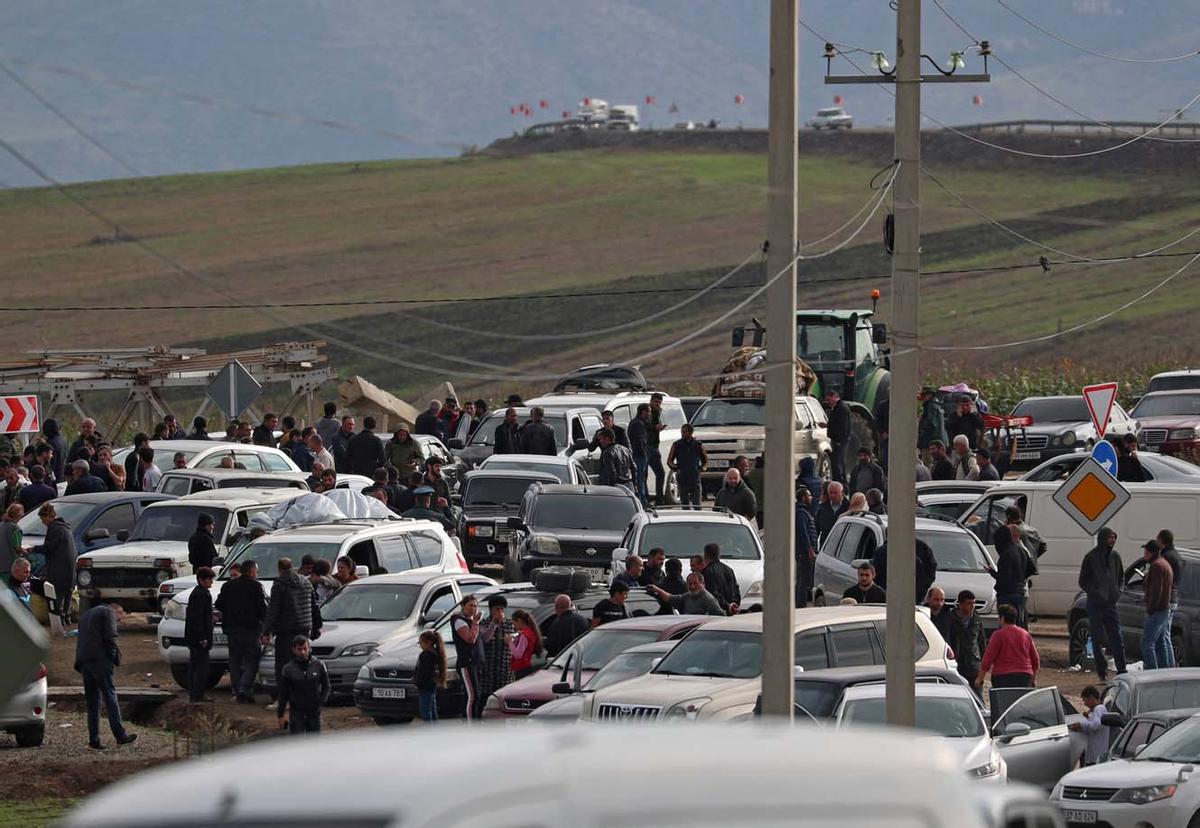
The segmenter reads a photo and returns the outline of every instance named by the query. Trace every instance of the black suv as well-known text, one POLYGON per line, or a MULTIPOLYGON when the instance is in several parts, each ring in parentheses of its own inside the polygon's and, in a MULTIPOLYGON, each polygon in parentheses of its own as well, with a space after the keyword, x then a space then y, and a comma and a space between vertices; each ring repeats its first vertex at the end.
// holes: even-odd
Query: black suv
POLYGON ((534 568, 547 565, 569 565, 607 570, 611 563, 611 553, 620 543, 624 533, 634 515, 642 510, 641 504, 631 491, 620 486, 601 486, 535 483, 525 492, 517 514, 507 520, 513 532, 504 564, 504 576, 507 581, 524 580, 534 568))
MULTIPOLYGON (((1172 620, 1171 635, 1177 666, 1200 665, 1200 552, 1178 548, 1182 566, 1179 586, 1179 607, 1172 620)), ((1127 662, 1133 662, 1141 658, 1141 641, 1145 612, 1143 586, 1146 564, 1140 555, 1127 567, 1117 607, 1127 662)), ((1088 659, 1086 649, 1090 632, 1086 609, 1086 595, 1079 591, 1068 613, 1069 645, 1069 660, 1071 664, 1084 664, 1088 659)))
POLYGON ((480 469, 466 473, 460 492, 461 502, 464 518, 460 532, 463 553, 470 564, 501 563, 507 557, 512 530, 508 524, 508 517, 515 514, 526 491, 534 483, 559 483, 558 477, 548 473, 507 469, 480 469))

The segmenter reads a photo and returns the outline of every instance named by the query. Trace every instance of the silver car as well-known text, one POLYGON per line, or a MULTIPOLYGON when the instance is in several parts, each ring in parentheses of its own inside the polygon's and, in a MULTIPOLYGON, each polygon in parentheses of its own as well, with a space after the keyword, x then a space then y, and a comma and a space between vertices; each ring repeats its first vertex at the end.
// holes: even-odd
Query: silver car
POLYGON ((0 730, 14 734, 19 747, 39 747, 44 739, 46 719, 48 684, 47 679, 47 668, 40 664, 30 683, 20 690, 5 704, 0 706, 0 730))

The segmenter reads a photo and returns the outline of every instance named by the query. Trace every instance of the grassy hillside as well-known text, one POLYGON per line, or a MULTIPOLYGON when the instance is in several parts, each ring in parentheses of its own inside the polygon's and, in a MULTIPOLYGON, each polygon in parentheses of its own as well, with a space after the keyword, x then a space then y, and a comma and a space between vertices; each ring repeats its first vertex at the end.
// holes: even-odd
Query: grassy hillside
MULTIPOLYGON (((525 336, 606 329, 675 304, 747 256, 763 240, 766 157, 750 154, 591 152, 518 157, 345 164, 97 183, 75 188, 80 197, 197 274, 190 281, 123 241, 58 193, 46 190, 0 191, 0 259, 8 308, 81 304, 222 304, 217 310, 38 313, 36 327, 25 317, 0 354, 6 359, 27 348, 201 344, 214 349, 323 335, 342 374, 361 373, 404 396, 416 393, 449 376, 463 393, 543 389, 545 377, 586 362, 634 357, 670 343, 724 312, 764 279, 757 264, 679 312, 627 330, 563 340, 529 341, 488 337, 488 330, 525 336), (358 301, 363 305, 263 311, 264 303, 358 301), (490 297, 465 303, 381 305, 378 301, 490 297), (522 296, 584 290, 601 296, 529 300, 522 296), (524 379, 499 379, 499 367, 508 367, 524 379), (664 292, 621 295, 627 289, 664 292)), ((1186 187, 1178 175, 1121 179, 938 168, 939 178, 996 218, 1045 243, 1091 256, 1128 254, 1158 247, 1200 223, 1200 210, 1178 196, 1186 187)), ((984 344, 1055 331, 1104 312, 1139 294, 1187 260, 1157 259, 1111 265, 926 277, 923 283, 923 330, 932 345, 984 344)), ((1021 352, 928 353, 924 364, 929 373, 969 375, 1066 357, 1102 372, 1119 362, 1187 359, 1197 346, 1190 321, 1200 303, 1195 274, 1190 274, 1103 326, 1021 352)), ((1034 262, 1042 251, 1002 233, 925 181, 924 270, 945 270, 1034 262)), ((836 254, 801 265, 801 306, 864 305, 873 286, 885 292, 880 315, 887 321, 889 260, 879 245, 882 211, 855 242, 836 254)), ((869 180, 887 160, 805 156, 801 165, 801 236, 816 240, 845 222, 870 198, 869 180)), ((765 309, 761 300, 685 345, 646 363, 670 387, 701 387, 727 353, 729 326, 765 309)), ((1200 249, 1192 239, 1172 250, 1200 249)))

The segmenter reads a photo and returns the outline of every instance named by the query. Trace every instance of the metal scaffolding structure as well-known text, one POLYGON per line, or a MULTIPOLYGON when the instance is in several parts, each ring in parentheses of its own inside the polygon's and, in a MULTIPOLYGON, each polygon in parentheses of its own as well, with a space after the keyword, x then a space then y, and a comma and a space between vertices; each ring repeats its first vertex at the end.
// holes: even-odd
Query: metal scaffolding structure
MULTIPOLYGON (((119 435, 138 411, 146 428, 156 415, 161 418, 170 410, 162 395, 165 390, 184 389, 203 393, 218 372, 233 360, 239 361, 263 385, 288 382, 292 395, 278 414, 290 413, 303 403, 308 422, 315 421, 314 394, 322 384, 337 377, 321 350, 326 343, 317 341, 279 343, 261 348, 233 352, 209 353, 202 349, 156 347, 101 350, 71 349, 26 352, 30 359, 0 364, 0 394, 36 394, 40 397, 42 419, 54 416, 59 409, 70 408, 82 418, 91 416, 82 402, 83 392, 125 391, 127 400, 105 432, 119 435)), ((192 417, 202 415, 212 403, 206 396, 192 417)), ((259 414, 252 406, 244 411, 257 419, 259 414)))

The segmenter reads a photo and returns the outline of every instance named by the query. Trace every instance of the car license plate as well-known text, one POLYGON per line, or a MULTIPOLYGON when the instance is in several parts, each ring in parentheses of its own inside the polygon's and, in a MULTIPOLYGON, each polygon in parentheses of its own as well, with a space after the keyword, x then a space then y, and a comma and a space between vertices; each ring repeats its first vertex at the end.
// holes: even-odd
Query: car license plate
POLYGON ((1072 809, 1062 809, 1063 818, 1068 822, 1088 824, 1093 824, 1097 822, 1097 812, 1095 811, 1072 809))
POLYGON ((1037 451, 1028 451, 1022 452, 1018 451, 1015 456, 1015 460, 1035 460, 1040 459, 1041 453, 1037 451))
POLYGON ((588 573, 593 583, 604 583, 607 579, 607 569, 599 568, 586 567, 588 568, 578 568, 588 573))
POLYGON ((406 697, 406 690, 403 688, 385 688, 377 687, 372 689, 372 698, 403 699, 406 697))
POLYGON ((213 636, 213 646, 227 646, 228 642, 228 638, 226 634, 215 633, 213 636))

